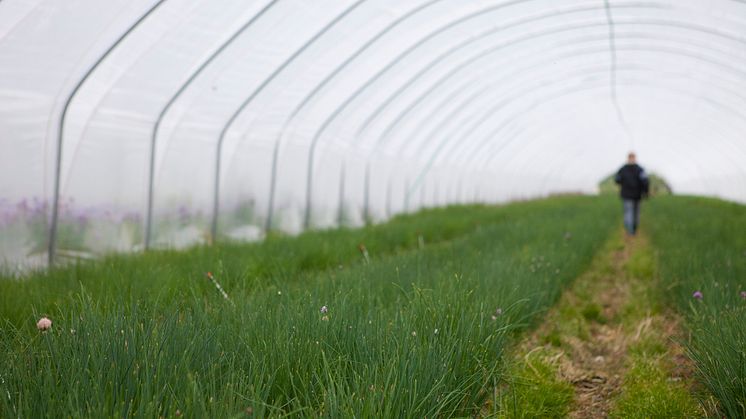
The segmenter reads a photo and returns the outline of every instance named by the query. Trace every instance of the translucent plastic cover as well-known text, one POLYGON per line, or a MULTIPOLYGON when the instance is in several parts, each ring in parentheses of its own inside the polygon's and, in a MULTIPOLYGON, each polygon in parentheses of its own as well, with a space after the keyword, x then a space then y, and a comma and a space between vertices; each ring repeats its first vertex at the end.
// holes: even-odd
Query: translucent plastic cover
POLYGON ((293 233, 308 227, 355 225, 426 206, 468 202, 495 202, 569 192, 594 192, 599 181, 621 165, 628 151, 635 150, 642 166, 663 176, 676 192, 710 195, 746 202, 746 3, 742 0, 559 0, 271 0, 160 0, 7 0, 0 2, 0 258, 12 266, 42 265, 56 256, 75 256, 167 246, 176 247, 219 239, 255 240, 271 228, 293 233))

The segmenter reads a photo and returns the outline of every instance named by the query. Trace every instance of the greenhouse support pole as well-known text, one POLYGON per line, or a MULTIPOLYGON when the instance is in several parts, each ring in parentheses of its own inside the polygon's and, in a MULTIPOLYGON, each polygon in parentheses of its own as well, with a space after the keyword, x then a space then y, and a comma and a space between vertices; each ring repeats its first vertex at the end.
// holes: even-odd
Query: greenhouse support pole
MULTIPOLYGON (((221 132, 218 142, 219 149, 222 150, 222 144, 225 138, 226 133, 238 117, 249 104, 282 72, 304 52, 313 44, 333 27, 351 13, 365 1, 359 0, 346 8, 311 37, 267 77, 241 104, 235 111, 226 123, 221 132)), ((217 213, 213 213, 213 225, 217 224, 217 213)), ((214 208, 218 207, 217 203, 214 203, 214 208)), ((271 3, 273 4, 279 0, 275 0, 271 3)), ((218 161, 220 158, 220 151, 218 157, 218 161)))
POLYGON ((409 213, 410 200, 409 187, 409 179, 408 175, 405 179, 404 187, 403 200, 404 211, 405 213, 409 213))
MULTIPOLYGON (((218 223, 219 203, 220 174, 221 166, 222 141, 219 141, 216 148, 216 159, 214 180, 213 187, 213 203, 210 234, 210 244, 215 243, 217 236, 218 223)), ((221 140, 223 137, 221 134, 221 140)))
MULTIPOLYGON (((452 49, 452 50, 440 56, 434 61, 436 62, 440 61, 442 58, 450 54, 451 51, 455 50, 456 49, 452 49)), ((391 124, 384 132, 383 137, 387 136, 390 131, 391 131, 393 127, 391 124)), ((419 98, 418 101, 431 92, 433 90, 432 88, 429 92, 419 98)), ((399 89, 395 95, 397 95, 402 91, 405 89, 403 88, 399 89)), ((414 106, 410 106, 406 112, 405 110, 405 113, 414 108, 414 106)), ((377 115, 380 112, 380 108, 373 113, 377 115)), ((395 124, 402 119, 401 118, 401 117, 397 117, 395 124)), ((453 72, 449 72, 448 76, 446 78, 451 76, 454 72, 452 71, 453 72)), ((474 41, 474 39, 473 39, 466 42, 467 44, 474 41)), ((385 101, 385 103, 389 103, 392 99, 390 98, 389 100, 385 101)), ((446 145, 446 143, 442 143, 440 147, 442 147, 446 145)), ((443 80, 444 79, 440 79, 442 80, 435 84, 440 84, 443 80)), ((488 33, 492 32, 495 29, 491 29, 488 33)), ((411 81, 405 85, 405 87, 411 83, 411 81)), ((479 58, 483 55, 487 55, 485 54, 480 54, 479 58)), ((534 37, 533 34, 529 39, 534 37)), ((495 48, 495 49, 499 49, 502 47, 497 47, 499 48, 495 48)), ((428 171, 427 167, 424 171, 428 171)), ((534 19, 532 19, 527 20, 530 21, 534 19)), ((458 68, 462 66, 457 67, 458 68)), ((495 51, 490 51, 493 52, 495 51)), ((437 151, 436 154, 437 156, 437 151)))
POLYGON ((50 223, 48 250, 48 266, 52 267, 54 264, 59 218, 59 208, 61 181, 61 170, 63 147, 65 119, 71 103, 82 86, 99 66, 122 42, 127 36, 131 33, 166 0, 159 0, 143 14, 123 33, 119 37, 91 66, 77 83, 65 101, 58 125, 56 157, 55 156, 54 185, 52 211, 50 223))
POLYGON ((456 203, 460 204, 464 203, 463 199, 464 199, 463 191, 464 181, 464 174, 462 173, 458 178, 458 183, 456 186, 456 203))
POLYGON ((276 192, 277 172, 277 168, 279 155, 280 141, 276 141, 273 153, 273 157, 270 176, 270 186, 268 202, 266 222, 265 223, 265 234, 271 230, 273 221, 274 209, 274 205, 276 192))
MULTIPOLYGON (((491 11, 506 7, 502 5, 493 5, 459 18, 439 28, 418 41, 396 57, 348 97, 341 105, 337 107, 321 125, 311 141, 309 152, 306 181, 306 205, 304 221, 307 229, 310 224, 312 209, 313 178, 315 154, 317 145, 324 132, 341 113, 348 106, 369 87, 397 64, 428 41, 436 36, 469 20, 478 16, 485 15, 491 11)), ((438 0, 432 0, 417 7, 378 34, 373 40, 369 41, 366 45, 340 66, 331 74, 334 75, 372 44, 377 39, 386 33, 403 20, 438 2, 438 0)), ((318 90, 323 85, 329 81, 331 77, 327 77, 313 92, 302 101, 300 107, 295 110, 291 117, 294 117, 297 113, 318 90)))
POLYGON ((345 187, 345 161, 343 160, 341 168, 340 178, 339 185, 338 204, 337 223, 338 227, 342 227, 344 216, 344 203, 345 195, 344 197, 345 187))
POLYGON ((273 0, 268 3, 257 13, 253 16, 228 38, 205 60, 200 65, 180 87, 172 96, 160 112, 152 131, 151 137, 148 180, 148 186, 147 207, 144 246, 146 250, 150 248, 152 233, 154 190, 155 160, 157 137, 160 127, 166 115, 176 101, 206 68, 231 44, 256 21, 266 13, 278 0, 273 0))
MULTIPOLYGON (((218 142, 219 153, 217 157, 219 166, 220 152, 228 130, 243 111, 272 81, 316 41, 363 2, 364 1, 360 0, 347 8, 328 23, 312 37, 308 40, 279 66, 274 70, 270 76, 263 81, 261 85, 254 90, 241 104, 234 112, 225 125, 222 130, 218 142)), ((213 216, 213 225, 216 226, 218 214, 214 211, 213 216)), ((309 210, 310 209, 306 208, 306 228, 308 228, 309 210)), ((215 201, 213 206, 216 211, 218 207, 217 197, 215 197, 215 201)), ((273 172, 275 171, 276 159, 273 165, 273 172)), ((219 178, 219 171, 215 176, 219 178)), ((216 184, 220 181, 216 178, 216 184)))
POLYGON ((370 202, 370 169, 371 163, 369 159, 366 164, 364 179, 364 194, 363 217, 364 222, 367 226, 370 222, 370 210, 369 206, 370 202))
MULTIPOLYGON (((382 109, 393 101, 395 96, 399 94, 407 88, 412 82, 412 80, 410 80, 391 97, 384 101, 383 105, 374 111, 368 119, 364 123, 358 133, 358 134, 368 126, 382 111, 382 109)), ((385 129, 382 138, 386 137, 394 127, 391 124, 387 129, 385 129)), ((584 10, 587 8, 584 7, 570 10, 562 13, 574 13, 578 11, 584 10)), ((449 53, 443 54, 436 59, 435 62, 439 61, 450 53, 450 50, 449 53)), ((403 118, 403 114, 396 118, 394 125, 403 118)), ((491 28, 488 32, 479 36, 480 38, 485 35, 493 32, 495 30, 491 28)), ((501 48, 503 46, 498 46, 490 50, 491 53, 501 48)), ((536 20, 535 18, 525 20, 520 22, 521 23, 536 20)), ((416 107, 414 105, 409 107, 405 113, 416 107)), ((446 78, 451 76, 456 71, 451 71, 446 78)), ((418 100, 418 102, 426 96, 428 94, 421 96, 418 100)), ((531 39, 536 36, 533 35, 525 39, 531 39)), ((606 0, 605 3, 608 9, 608 0, 606 0)), ((474 38, 467 42, 467 43, 475 40, 477 38, 474 38)), ((434 86, 428 93, 436 89, 434 86)), ((435 84, 440 84, 445 78, 435 84)), ((458 47, 451 50, 451 51, 459 49, 458 47)), ((598 9, 601 7, 595 7, 592 9, 598 9)), ((419 76, 423 73, 422 71, 417 75, 419 76)), ((546 16, 541 16, 538 18, 542 18, 546 16)), ((481 58, 482 54, 480 56, 475 58, 481 58)), ((581 25, 580 27, 587 26, 585 25, 581 25)), ((547 35, 545 33, 539 35, 547 35)))
POLYGON ((391 218, 392 212, 391 204, 392 184, 392 180, 389 178, 387 185, 386 200, 386 209, 387 219, 391 218))
POLYGON ((304 213, 304 229, 309 229, 311 220, 312 212, 312 204, 313 182, 313 163, 315 152, 315 140, 311 145, 310 152, 309 150, 308 166, 306 176, 306 184, 305 201, 306 201, 304 213))
POLYGON ((420 208, 426 207, 425 206, 426 192, 426 187, 427 183, 425 182, 424 181, 421 188, 420 199, 420 208))
MULTIPOLYGON (((401 87, 395 91, 393 95, 387 99, 366 119, 357 132, 356 136, 361 137, 362 133, 383 110, 387 106, 406 90, 426 72, 447 58, 453 53, 460 50, 464 47, 485 37, 510 27, 540 19, 548 15, 542 15, 542 16, 525 20, 509 25, 501 25, 497 28, 492 28, 487 31, 469 39, 441 54, 401 87)), ((381 143, 383 139, 388 137, 393 130, 395 126, 401 122, 406 114, 410 112, 430 94, 434 91, 437 91, 440 86, 458 70, 487 55, 487 53, 482 53, 461 64, 449 72, 446 76, 442 78, 424 94, 419 96, 419 98, 402 113, 396 117, 393 123, 388 125, 379 138, 377 144, 381 143)), ((435 34, 468 20, 468 17, 463 17, 458 20, 450 23, 446 26, 441 28, 433 34, 422 40, 414 47, 403 54, 405 55, 414 50, 414 48, 422 44, 435 34)), ((494 10, 495 6, 492 6, 487 9, 478 12, 477 15, 482 15, 494 10)), ((502 49, 505 45, 499 45, 490 49, 489 54, 502 49)), ((588 9, 586 6, 581 8, 573 9, 570 13, 588 9)), ((505 5, 497 5, 497 8, 504 7, 505 5)), ((528 39, 535 38, 532 34, 528 39)), ((400 55, 397 60, 401 59, 403 55, 400 55)), ((592 9, 597 9, 600 7, 595 7, 592 9)))
POLYGON ((447 179, 446 184, 445 202, 444 202, 446 205, 452 203, 453 199, 454 188, 453 187, 453 182, 452 178, 448 178, 450 179, 447 179))

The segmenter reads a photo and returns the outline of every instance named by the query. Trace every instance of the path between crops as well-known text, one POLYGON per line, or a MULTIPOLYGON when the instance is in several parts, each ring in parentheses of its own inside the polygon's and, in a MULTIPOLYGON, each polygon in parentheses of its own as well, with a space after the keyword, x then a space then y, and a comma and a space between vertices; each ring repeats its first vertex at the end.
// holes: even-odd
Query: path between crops
POLYGON ((516 348, 517 360, 538 374, 537 364, 549 365, 555 370, 559 384, 572 385, 572 399, 562 412, 555 410, 557 417, 566 416, 573 418, 606 418, 622 394, 625 374, 636 361, 630 361, 630 347, 636 353, 651 340, 661 348, 664 364, 665 380, 673 386, 681 387, 683 392, 690 392, 692 368, 682 349, 674 340, 680 334, 679 319, 669 311, 660 309, 658 298, 652 291, 655 273, 654 256, 645 236, 630 238, 617 234, 599 253, 589 270, 578 278, 570 289, 564 292, 559 302, 547 314, 543 323, 516 348))
MULTIPOLYGON (((575 336, 568 336, 566 340, 570 349, 560 359, 560 374, 563 379, 572 383, 575 388, 575 408, 571 411, 570 418, 596 418, 608 416, 611 401, 617 391, 621 387, 627 349, 627 342, 631 336, 626 335, 621 324, 614 324, 623 305, 630 297, 630 287, 625 274, 625 267, 636 243, 634 240, 625 239, 623 248, 614 250, 608 268, 600 271, 590 271, 579 279, 580 285, 592 288, 591 299, 601 308, 600 315, 595 318, 585 315, 586 320, 590 320, 589 339, 585 340, 575 336)), ((581 298, 572 290, 564 296, 568 302, 577 307, 582 304, 581 298)), ((648 326, 648 316, 638 327, 638 332, 648 326)))

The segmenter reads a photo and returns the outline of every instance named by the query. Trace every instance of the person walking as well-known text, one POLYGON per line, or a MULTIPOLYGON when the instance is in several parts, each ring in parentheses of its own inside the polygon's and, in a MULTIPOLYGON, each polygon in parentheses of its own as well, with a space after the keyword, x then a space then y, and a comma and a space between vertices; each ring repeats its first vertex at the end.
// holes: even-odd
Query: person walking
POLYGON ((644 169, 636 163, 636 154, 630 151, 627 163, 619 169, 615 177, 615 182, 621 186, 620 194, 623 202, 623 216, 624 226, 628 235, 635 235, 639 224, 640 203, 641 199, 648 196, 649 188, 649 179, 644 169))

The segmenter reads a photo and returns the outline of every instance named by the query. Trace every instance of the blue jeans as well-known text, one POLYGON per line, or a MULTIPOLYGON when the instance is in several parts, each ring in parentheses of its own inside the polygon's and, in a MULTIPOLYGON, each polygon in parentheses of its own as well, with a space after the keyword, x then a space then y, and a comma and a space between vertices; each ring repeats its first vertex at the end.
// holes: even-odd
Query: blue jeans
POLYGON ((624 224, 626 231, 633 236, 636 232, 639 222, 640 200, 624 199, 623 200, 624 217, 623 215, 624 224))

